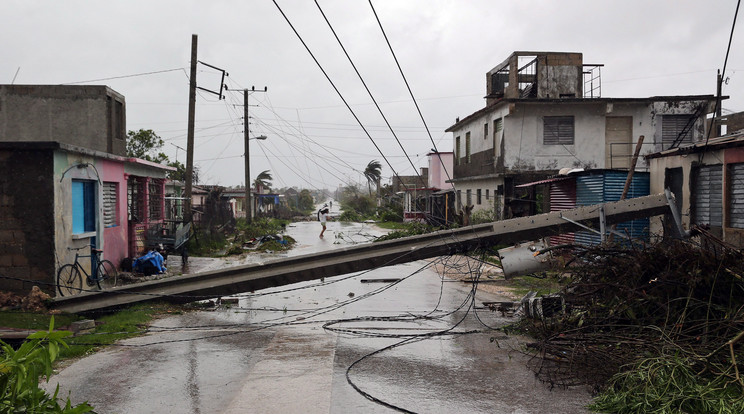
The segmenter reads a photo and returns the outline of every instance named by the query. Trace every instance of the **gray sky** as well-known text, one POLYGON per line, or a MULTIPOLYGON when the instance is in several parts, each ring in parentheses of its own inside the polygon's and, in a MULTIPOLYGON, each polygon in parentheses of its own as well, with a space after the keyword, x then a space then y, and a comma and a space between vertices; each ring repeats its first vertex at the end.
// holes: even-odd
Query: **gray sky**
MULTIPOLYGON (((367 136, 290 27, 272 0, 226 1, 55 1, 5 0, 0 18, 3 45, 0 54, 0 84, 35 84, 106 84, 127 98, 127 130, 152 129, 166 141, 165 153, 185 163, 186 138, 191 35, 198 34, 198 60, 228 71, 226 85, 231 89, 268 87, 268 92, 250 94, 251 136, 268 135, 265 141, 251 140, 251 177, 270 169, 275 187, 332 188, 343 182, 364 182, 361 172, 372 159, 382 162, 385 179, 393 174, 410 175, 426 163, 426 155, 435 144, 439 151, 452 151, 452 136, 443 129, 485 105, 485 73, 517 50, 582 52, 586 63, 602 63, 602 97, 715 94, 716 70, 723 67, 737 0, 691 1, 608 0, 516 1, 474 0, 373 0, 374 7, 431 132, 430 140, 367 0, 318 0, 320 5, 383 112, 401 144, 396 141, 342 51, 313 0, 276 0, 371 136, 367 136)), ((227 92, 225 101, 204 91, 197 95, 195 156, 203 183, 231 186, 244 183, 242 92, 227 92)), ((726 70, 724 113, 744 111, 744 39, 738 22, 726 70)), ((215 70, 199 64, 197 85, 216 91, 221 79, 215 70)))

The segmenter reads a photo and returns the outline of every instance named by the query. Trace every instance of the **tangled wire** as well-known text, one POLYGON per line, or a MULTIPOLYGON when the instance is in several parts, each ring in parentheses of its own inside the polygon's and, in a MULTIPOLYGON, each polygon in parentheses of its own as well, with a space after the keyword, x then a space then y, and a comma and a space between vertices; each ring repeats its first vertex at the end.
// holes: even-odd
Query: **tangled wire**
MULTIPOLYGON (((574 253, 568 261, 572 280, 563 290, 568 310, 561 318, 534 322, 529 327, 538 340, 528 346, 535 351, 531 365, 540 379, 556 386, 587 384, 598 390, 628 380, 627 374, 634 366, 636 374, 664 376, 666 371, 650 369, 662 361, 665 368, 680 364, 694 376, 709 376, 711 384, 727 392, 734 386, 740 396, 744 394, 744 381, 740 375, 742 357, 735 356, 741 349, 738 342, 744 337, 744 258, 741 252, 726 245, 705 230, 699 228, 695 240, 668 240, 655 245, 640 247, 635 246, 603 245, 574 253)), ((658 382, 659 378, 645 378, 648 384, 658 382)), ((683 371, 671 369, 679 375, 683 371)))

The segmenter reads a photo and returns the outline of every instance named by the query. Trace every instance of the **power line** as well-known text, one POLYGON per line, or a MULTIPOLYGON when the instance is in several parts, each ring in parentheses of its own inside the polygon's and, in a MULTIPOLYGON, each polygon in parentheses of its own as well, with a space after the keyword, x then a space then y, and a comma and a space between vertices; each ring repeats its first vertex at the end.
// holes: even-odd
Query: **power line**
POLYGON ((396 134, 370 90, 347 51, 322 9, 317 0, 315 0, 315 4, 323 17, 338 43, 358 77, 384 121, 390 131, 403 152, 411 165, 414 171, 422 183, 422 188, 427 186, 422 177, 418 172, 416 167, 411 160, 396 134))
POLYGON ((102 81, 118 79, 150 75, 170 72, 177 71, 185 70, 185 68, 176 68, 149 72, 118 76, 112 77, 95 79, 91 80, 73 82, 63 83, 60 85, 71 85, 85 83, 102 81))
POLYGON ((272 0, 275 5, 305 48, 331 85, 352 115, 360 126, 388 165, 397 177, 397 173, 376 143, 346 100, 336 86, 310 49, 304 40, 278 4, 276 0, 272 0))

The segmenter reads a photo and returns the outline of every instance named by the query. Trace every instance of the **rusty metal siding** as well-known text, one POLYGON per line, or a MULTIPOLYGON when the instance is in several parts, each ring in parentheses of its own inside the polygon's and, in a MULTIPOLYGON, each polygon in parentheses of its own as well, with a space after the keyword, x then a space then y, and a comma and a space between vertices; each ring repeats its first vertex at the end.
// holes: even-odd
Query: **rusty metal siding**
POLYGON ((730 178, 730 193, 729 214, 730 218, 729 223, 730 227, 744 229, 744 163, 729 164, 730 178))
POLYGON ((693 169, 693 222, 696 224, 707 224, 713 227, 722 227, 722 212, 723 208, 722 201, 722 173, 723 171, 721 163, 716 165, 701 166, 693 169))
MULTIPOLYGON (((562 181, 554 182, 550 184, 550 211, 561 211, 576 208, 576 179, 570 179, 562 181)), ((550 237, 550 244, 554 246, 562 244, 570 244, 574 243, 574 232, 557 235, 550 237)))

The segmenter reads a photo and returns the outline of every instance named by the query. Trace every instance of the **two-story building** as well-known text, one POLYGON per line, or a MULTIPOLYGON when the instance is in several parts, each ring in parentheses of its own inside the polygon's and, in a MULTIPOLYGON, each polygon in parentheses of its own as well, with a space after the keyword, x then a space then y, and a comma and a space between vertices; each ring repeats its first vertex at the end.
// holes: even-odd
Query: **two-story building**
POLYGON ((454 175, 452 182, 456 187, 458 211, 465 206, 473 206, 473 211, 493 208, 495 217, 500 219, 537 213, 540 195, 516 186, 550 177, 563 168, 570 168, 627 170, 639 136, 645 136, 642 154, 660 151, 686 143, 699 142, 705 135, 705 118, 712 110, 716 97, 712 95, 680 96, 657 96, 645 98, 601 98, 601 64, 584 64, 582 53, 544 52, 529 52, 517 51, 486 74, 486 106, 456 122, 446 130, 454 135, 454 175))

